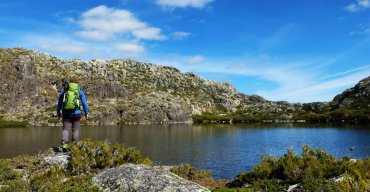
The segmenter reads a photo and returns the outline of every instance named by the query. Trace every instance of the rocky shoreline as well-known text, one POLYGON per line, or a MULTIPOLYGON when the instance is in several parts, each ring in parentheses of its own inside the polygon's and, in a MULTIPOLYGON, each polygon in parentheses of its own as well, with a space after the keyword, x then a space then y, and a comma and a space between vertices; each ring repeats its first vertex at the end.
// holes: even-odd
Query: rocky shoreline
POLYGON ((85 140, 71 145, 69 152, 63 153, 50 150, 35 156, 22 155, 11 159, 0 159, 0 191, 177 191, 181 192, 226 191, 306 191, 370 191, 370 158, 354 160, 347 156, 340 159, 334 157, 319 149, 314 150, 307 145, 303 146, 301 155, 294 155, 292 148, 287 148, 287 153, 280 157, 263 156, 260 162, 250 171, 240 173, 232 181, 214 179, 208 171, 198 170, 189 165, 169 166, 153 165, 149 159, 141 156, 140 152, 132 148, 124 148, 122 144, 111 145, 106 141, 95 141, 85 140))

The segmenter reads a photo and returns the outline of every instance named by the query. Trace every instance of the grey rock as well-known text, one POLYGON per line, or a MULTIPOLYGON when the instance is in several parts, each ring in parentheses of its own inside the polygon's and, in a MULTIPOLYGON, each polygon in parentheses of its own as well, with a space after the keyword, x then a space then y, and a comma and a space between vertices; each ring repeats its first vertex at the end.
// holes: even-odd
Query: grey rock
POLYGON ((177 176, 169 171, 167 167, 155 166, 153 167, 145 165, 125 164, 118 167, 105 170, 102 172, 94 176, 93 179, 94 184, 99 186, 102 191, 125 191, 129 192, 134 191, 146 191, 151 192, 166 191, 171 192, 175 191, 180 192, 204 192, 209 190, 197 184, 186 180, 177 176))
POLYGON ((52 153, 48 153, 43 156, 44 162, 49 165, 63 167, 61 168, 66 168, 68 164, 71 159, 70 155, 67 153, 58 153, 50 152, 52 153))
POLYGON ((303 191, 301 188, 300 184, 296 184, 289 186, 289 188, 287 190, 287 192, 298 192, 303 191))

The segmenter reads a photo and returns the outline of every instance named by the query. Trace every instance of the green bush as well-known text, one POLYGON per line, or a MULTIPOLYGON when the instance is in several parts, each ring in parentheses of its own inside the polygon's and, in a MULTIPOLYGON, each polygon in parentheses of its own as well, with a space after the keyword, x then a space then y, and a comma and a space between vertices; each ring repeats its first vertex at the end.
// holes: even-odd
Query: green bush
POLYGON ((212 174, 209 172, 205 170, 197 170, 189 164, 180 164, 182 165, 178 165, 171 168, 170 171, 181 177, 191 181, 195 180, 208 178, 212 178, 212 174))
POLYGON ((133 148, 126 148, 121 144, 117 144, 112 146, 106 141, 98 141, 94 142, 90 140, 84 140, 74 144, 72 144, 70 148, 71 152, 71 156, 70 169, 72 174, 78 175, 84 173, 96 172, 104 168, 117 166, 126 163, 132 163, 139 164, 139 163, 151 165, 152 161, 147 158, 142 157, 141 152, 133 148))
POLYGON ((279 158, 262 156, 262 161, 255 166, 252 171, 243 173, 237 176, 237 179, 228 184, 229 187, 241 187, 247 185, 255 191, 267 189, 269 191, 280 191, 283 189, 287 189, 287 186, 300 183, 303 189, 309 191, 325 191, 333 189, 335 191, 365 191, 370 189, 370 159, 351 161, 349 157, 338 159, 320 149, 314 150, 308 146, 304 145, 301 156, 294 155, 292 149, 288 149, 287 153, 279 158), (331 179, 340 176, 344 176, 343 181, 334 183, 331 179))

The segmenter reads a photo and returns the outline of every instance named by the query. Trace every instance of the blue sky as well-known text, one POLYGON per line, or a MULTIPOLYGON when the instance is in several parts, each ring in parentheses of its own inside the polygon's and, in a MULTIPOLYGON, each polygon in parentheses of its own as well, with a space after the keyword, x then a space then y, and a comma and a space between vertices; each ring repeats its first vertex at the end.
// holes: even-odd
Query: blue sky
POLYGON ((207 79, 231 83, 237 90, 249 95, 256 94, 273 101, 307 102, 332 100, 334 96, 353 86, 360 80, 370 75, 370 0, 341 0, 309 1, 283 0, 128 0, 65 0, 61 1, 31 0, 14 0, 10 1, 0 0, 0 46, 6 48, 23 47, 49 53, 64 59, 75 58, 85 60, 96 59, 131 58, 144 62, 177 67, 184 72, 191 71, 207 79))

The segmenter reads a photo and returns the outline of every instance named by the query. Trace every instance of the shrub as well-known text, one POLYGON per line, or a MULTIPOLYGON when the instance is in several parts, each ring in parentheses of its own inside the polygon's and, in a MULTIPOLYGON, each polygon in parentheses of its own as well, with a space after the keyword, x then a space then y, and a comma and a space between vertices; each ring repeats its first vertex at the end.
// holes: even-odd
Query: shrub
POLYGON ((8 192, 19 191, 30 191, 29 188, 29 183, 26 181, 22 179, 22 174, 19 172, 15 171, 11 165, 9 160, 4 160, 0 159, 0 186, 3 185, 1 186, 0 191, 8 192))
POLYGON ((179 176, 188 180, 192 180, 204 178, 211 178, 212 176, 212 174, 211 173, 204 170, 198 170, 189 164, 180 164, 182 165, 178 165, 171 168, 170 171, 174 173, 179 176))
POLYGON ((142 157, 141 152, 133 148, 126 148, 121 144, 117 144, 112 146, 106 141, 100 141, 94 142, 90 140, 84 140, 74 144, 72 144, 70 148, 71 152, 71 158, 70 167, 71 173, 77 175, 83 173, 97 172, 102 169, 109 167, 117 166, 126 163, 132 163, 139 164, 139 163, 151 165, 153 163, 150 159, 142 157))
POLYGON ((287 153, 279 158, 262 156, 262 161, 255 166, 252 171, 242 173, 236 177, 238 178, 226 185, 229 187, 241 187, 247 185, 255 191, 263 190, 274 191, 279 191, 286 188, 290 185, 300 183, 303 189, 309 191, 325 191, 329 190, 338 191, 366 191, 370 189, 370 159, 351 161, 348 156, 341 159, 338 159, 320 149, 314 150, 305 144, 302 154, 300 156, 294 155, 292 149, 288 149, 287 153), (331 179, 339 176, 344 176, 344 179, 340 182, 335 183, 331 179))
POLYGON ((180 164, 182 165, 173 166, 170 170, 170 171, 179 176, 183 178, 197 183, 203 186, 210 188, 221 187, 225 185, 228 181, 223 179, 214 179, 212 176, 211 172, 204 170, 198 170, 189 164, 180 164))

